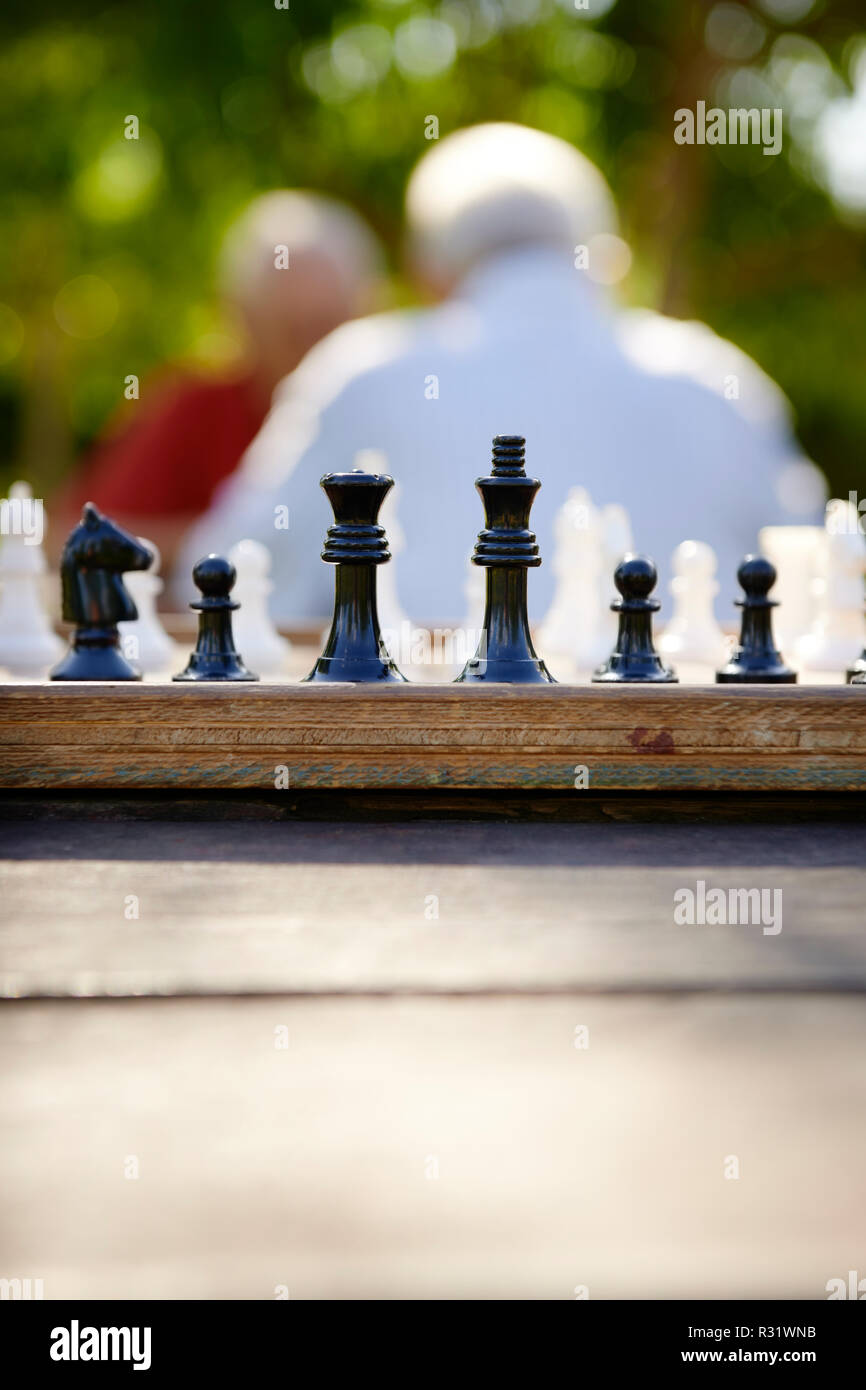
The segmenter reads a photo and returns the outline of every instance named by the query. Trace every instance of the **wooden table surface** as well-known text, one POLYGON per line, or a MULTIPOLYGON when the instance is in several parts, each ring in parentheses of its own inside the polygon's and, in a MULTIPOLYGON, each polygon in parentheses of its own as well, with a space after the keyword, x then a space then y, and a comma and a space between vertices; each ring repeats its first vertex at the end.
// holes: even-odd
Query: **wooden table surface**
POLYGON ((447 820, 422 803, 257 798, 113 798, 56 793, 0 798, 0 1024, 5 1062, 0 1090, 3 1277, 43 1278, 46 1298, 573 1297, 825 1297, 826 1281, 866 1267, 866 941, 866 834, 858 801, 594 799, 569 822, 550 804, 451 799, 447 820), (782 888, 783 930, 767 935, 760 925, 676 926, 672 895, 701 879, 709 886, 782 888))

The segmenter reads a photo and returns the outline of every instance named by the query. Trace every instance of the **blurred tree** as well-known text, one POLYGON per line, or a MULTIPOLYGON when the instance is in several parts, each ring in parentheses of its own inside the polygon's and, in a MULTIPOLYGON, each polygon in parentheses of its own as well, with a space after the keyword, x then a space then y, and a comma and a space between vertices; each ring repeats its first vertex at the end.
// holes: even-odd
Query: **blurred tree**
POLYGON ((172 360, 219 367, 238 347, 212 290, 213 260, 224 226, 252 194, 273 186, 315 186, 352 201, 380 232, 399 270, 402 191, 411 166, 427 147, 425 118, 435 114, 442 135, 463 124, 492 119, 526 121, 571 140, 599 163, 620 201, 624 230, 637 254, 623 294, 676 315, 701 318, 751 352, 793 399, 803 444, 826 471, 835 491, 866 490, 864 361, 866 176, 859 200, 856 162, 840 207, 828 195, 841 137, 826 138, 828 109, 866 111, 866 29, 861 0, 748 0, 564 0, 365 0, 289 5, 226 0, 211 6, 156 0, 145 6, 45 2, 35 23, 9 13, 0 22, 0 483, 23 471, 45 491, 123 402, 124 380, 172 360), (786 111, 783 153, 773 159, 750 147, 677 146, 673 141, 674 111, 697 103, 780 106, 786 111), (862 106, 851 101, 859 77, 862 106))

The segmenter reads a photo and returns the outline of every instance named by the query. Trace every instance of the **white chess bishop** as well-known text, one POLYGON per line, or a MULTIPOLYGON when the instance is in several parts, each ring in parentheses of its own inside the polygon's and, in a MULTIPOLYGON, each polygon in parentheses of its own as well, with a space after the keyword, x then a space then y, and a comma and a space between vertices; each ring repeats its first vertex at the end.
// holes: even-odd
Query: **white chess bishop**
POLYGON ((228 558, 235 567, 237 577, 232 596, 241 606, 233 613, 233 631, 236 647, 247 667, 261 676, 285 674, 291 651, 291 643, 279 633, 268 612, 268 598, 274 587, 270 577, 272 558, 266 545, 252 539, 243 539, 230 549, 228 558))
POLYGON ((13 675, 36 677, 43 675, 61 656, 65 646, 54 631, 44 597, 46 563, 42 548, 42 528, 44 524, 44 512, 41 501, 34 501, 31 488, 27 483, 19 481, 11 485, 8 499, 1 504, 4 510, 4 531, 0 553, 0 666, 7 668, 13 675), (42 524, 37 530, 30 528, 29 522, 41 516, 42 524), (27 528, 18 523, 22 519, 28 522, 27 528))
POLYGON ((157 613, 157 599, 165 585, 160 577, 161 555, 155 544, 146 538, 138 537, 139 541, 153 553, 153 560, 149 570, 129 572, 124 575, 124 584, 138 609, 138 619, 118 624, 123 655, 145 674, 163 674, 173 670, 181 658, 180 650, 163 628, 157 613))
POLYGON ((817 548, 816 577, 813 582, 815 613, 811 629, 797 643, 796 652, 803 666, 814 671, 843 673, 853 665, 863 647, 864 576, 866 572, 866 550, 857 507, 850 501, 831 499, 826 505, 824 533, 817 548))
POLYGON ((729 645, 714 616, 714 602, 719 586, 715 578, 717 563, 716 555, 709 545, 699 541, 687 540, 678 545, 672 555, 673 578, 669 587, 674 601, 671 619, 656 643, 661 653, 684 663, 706 664, 716 668, 727 660, 729 645))

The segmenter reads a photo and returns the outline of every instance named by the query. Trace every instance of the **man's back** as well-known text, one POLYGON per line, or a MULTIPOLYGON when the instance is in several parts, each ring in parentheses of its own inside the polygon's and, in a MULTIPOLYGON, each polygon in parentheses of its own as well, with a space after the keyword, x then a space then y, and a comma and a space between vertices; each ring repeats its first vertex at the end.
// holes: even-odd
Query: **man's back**
POLYGON ((640 360, 653 352, 652 320, 611 313, 581 271, 558 252, 525 249, 501 256, 468 278, 458 298, 436 309, 348 324, 315 349, 277 395, 271 414, 239 471, 189 541, 185 561, 249 535, 266 542, 274 553, 274 612, 285 617, 324 616, 330 609, 332 576, 318 556, 330 515, 317 481, 326 470, 351 468, 356 450, 381 449, 399 486, 399 522, 406 539, 397 574, 401 605, 416 622, 458 621, 464 615, 467 560, 484 518, 473 480, 487 471, 491 436, 502 432, 527 436, 527 469, 543 482, 532 517, 545 563, 530 579, 530 614, 539 620, 552 598, 553 520, 571 487, 585 486, 596 503, 622 502, 631 516, 636 548, 655 555, 664 585, 672 548, 685 538, 707 540, 719 554, 722 598, 736 593, 736 566, 763 524, 813 520, 814 515, 792 515, 777 493, 798 458, 779 392, 742 354, 707 333, 690 338, 690 327, 658 320, 668 361, 664 371, 649 370, 640 360), (703 384, 675 367, 694 341, 700 346, 703 384), (289 506, 289 530, 275 527, 275 507, 289 506))

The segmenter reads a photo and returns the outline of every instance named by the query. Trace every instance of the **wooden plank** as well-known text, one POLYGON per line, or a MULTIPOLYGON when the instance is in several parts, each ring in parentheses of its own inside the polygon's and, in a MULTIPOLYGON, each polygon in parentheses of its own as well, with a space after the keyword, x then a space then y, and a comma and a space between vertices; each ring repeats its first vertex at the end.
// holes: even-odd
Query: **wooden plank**
POLYGON ((500 686, 311 687, 302 684, 193 687, 152 683, 95 686, 45 683, 0 685, 0 788, 274 788, 278 768, 286 768, 289 788, 521 788, 562 790, 574 786, 576 766, 585 766, 592 789, 795 790, 866 790, 866 693, 855 687, 626 687, 558 686, 535 688, 500 686))
POLYGON ((302 993, 617 991, 866 990, 866 936, 862 930, 866 883, 866 828, 862 825, 539 825, 427 822, 405 824, 84 822, 69 819, 4 824, 0 845, 0 994, 5 996, 302 993), (764 889, 776 932, 751 919, 723 925, 676 923, 674 894, 701 881, 713 889, 764 889))
POLYGON ((826 1298, 827 1281, 862 1265, 866 1225, 862 1195, 866 1145, 866 1014, 860 1001, 835 997, 722 999, 254 1000, 18 1003, 1 1006, 0 1147, 4 1274, 43 1278, 45 1298, 273 1299, 280 1284, 295 1298, 573 1298, 579 1284, 597 1299, 826 1298), (574 1047, 577 1027, 589 1047, 574 1047))

